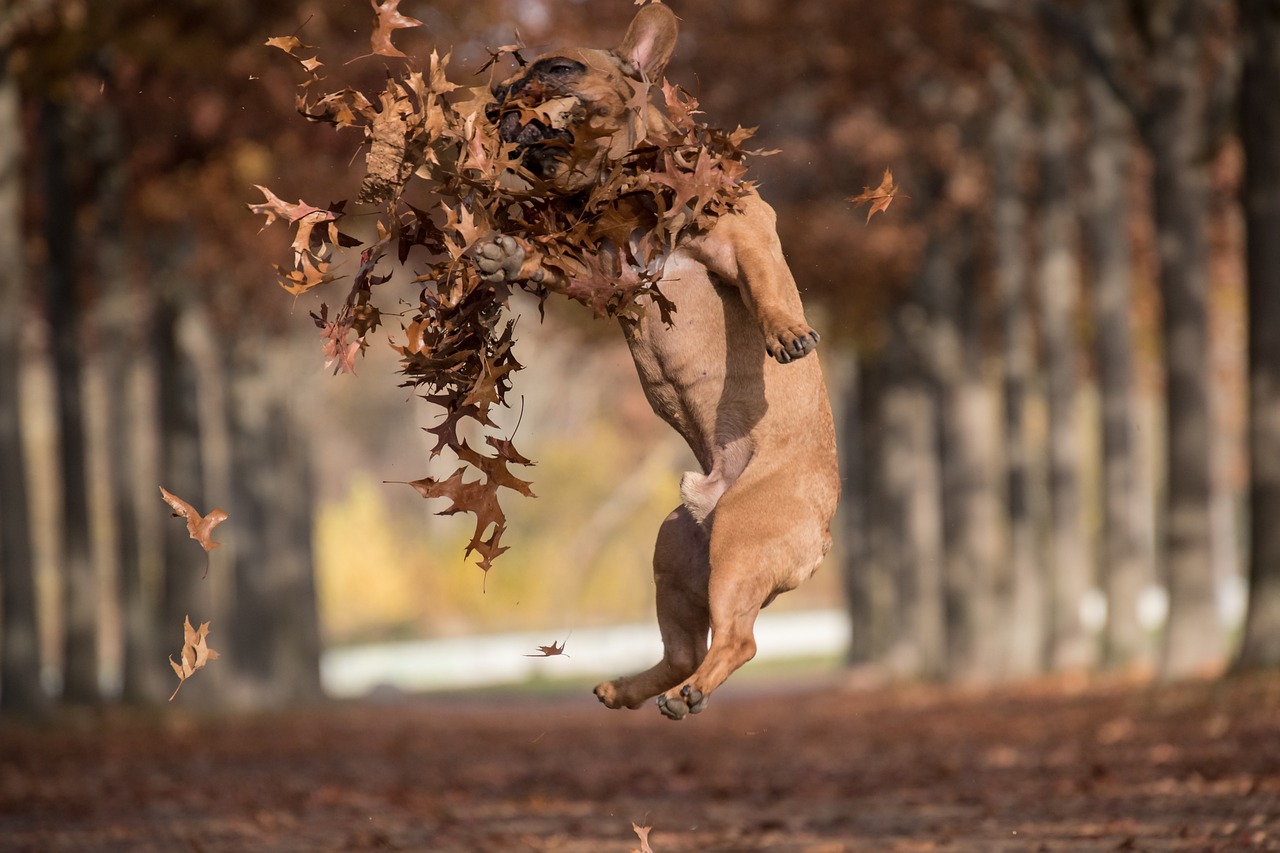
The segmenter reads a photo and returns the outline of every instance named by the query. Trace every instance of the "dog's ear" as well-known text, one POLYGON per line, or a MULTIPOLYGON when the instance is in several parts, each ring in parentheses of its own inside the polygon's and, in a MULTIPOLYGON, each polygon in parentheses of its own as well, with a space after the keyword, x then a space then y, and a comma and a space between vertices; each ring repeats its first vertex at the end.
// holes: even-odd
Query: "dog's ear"
POLYGON ((643 75, 651 81, 660 76, 675 48, 678 30, 677 18, 670 8, 660 3, 652 3, 641 8, 630 25, 621 45, 617 49, 617 54, 631 65, 632 73, 637 76, 643 75))

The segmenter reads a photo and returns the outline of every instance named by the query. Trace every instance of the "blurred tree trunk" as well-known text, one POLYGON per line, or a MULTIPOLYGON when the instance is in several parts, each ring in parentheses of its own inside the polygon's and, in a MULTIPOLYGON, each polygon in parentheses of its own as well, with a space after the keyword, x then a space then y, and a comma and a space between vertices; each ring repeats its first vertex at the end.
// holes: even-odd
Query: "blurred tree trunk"
MULTIPOLYGON (((201 441, 201 430, 197 374, 190 354, 180 343, 180 330, 187 308, 182 294, 162 293, 157 305, 153 338, 155 352, 153 357, 158 368, 157 384, 160 443, 160 486, 191 504, 200 512, 207 513, 212 507, 207 500, 201 441)), ((208 591, 199 587, 206 565, 206 556, 197 543, 190 539, 185 523, 173 518, 163 529, 163 580, 156 628, 164 650, 178 649, 184 621, 189 616, 194 626, 211 619, 208 591)), ((220 623, 214 622, 212 630, 219 629, 220 623)), ((218 644, 211 639, 209 644, 216 649, 218 644)), ((161 500, 158 489, 154 498, 161 500)))
POLYGON ((1250 518, 1249 607, 1237 665, 1241 668, 1280 667, 1280 427, 1280 253, 1280 98, 1280 6, 1267 0, 1239 0, 1239 23, 1244 49, 1240 123, 1246 163, 1243 187, 1247 246, 1250 424, 1250 518))
POLYGON ((299 426, 290 389, 275 378, 261 353, 240 353, 230 371, 235 503, 237 509, 234 628, 233 645, 238 675, 245 679, 253 704, 280 704, 319 697, 319 627, 312 546, 314 509, 310 454, 305 431, 299 426))
POLYGON ((1032 372, 1032 340, 1028 302, 1027 219, 1021 176, 1026 158, 1025 142, 1028 132, 1025 99, 1010 69, 1000 65, 993 74, 993 86, 999 105, 991 128, 990 147, 992 157, 995 260, 1003 332, 1005 465, 1010 587, 1007 597, 1009 636, 1008 664, 1010 676, 1025 676, 1042 671, 1044 662, 1045 591, 1041 566, 1037 556, 1035 527, 1031 503, 1031 473, 1025 418, 1027 388, 1032 372))
POLYGON ((28 502, 26 459, 22 437, 20 394, 21 336, 29 305, 24 258, 22 182, 23 156, 21 101, 16 82, 10 73, 8 52, 0 45, 0 258, 5 259, 0 265, 0 457, 5 461, 0 466, 0 669, 0 709, 32 712, 47 704, 40 682, 40 659, 34 577, 33 549, 28 502))
POLYGON ((884 437, 879 420, 886 388, 886 358, 881 354, 875 358, 860 358, 851 373, 856 374, 846 395, 842 437, 844 495, 840 503, 845 533, 845 561, 843 580, 851 621, 851 643, 848 655, 849 666, 873 673, 886 663, 892 645, 896 620, 892 616, 896 595, 891 567, 898 552, 888 530, 888 494, 885 484, 881 450, 884 437))
POLYGON ((1206 92, 1200 76, 1203 8, 1198 0, 1181 0, 1149 25, 1158 40, 1150 58, 1154 92, 1139 127, 1153 160, 1152 192, 1162 305, 1162 337, 1166 367, 1167 483, 1164 558, 1170 605, 1161 665, 1162 673, 1170 678, 1189 675, 1223 662, 1226 636, 1219 622, 1213 563, 1211 511, 1211 449, 1214 443, 1210 414, 1207 305, 1209 248, 1207 239, 1208 185, 1205 132, 1206 92))
POLYGON ((112 106, 104 104, 95 109, 95 125, 90 147, 97 186, 98 222, 97 272, 102 289, 101 309, 98 314, 101 340, 107 343, 102 352, 104 381, 108 391, 105 429, 112 515, 114 522, 118 575, 116 579, 121 628, 121 699, 132 704, 155 704, 170 695, 162 680, 164 655, 157 644, 158 579, 146 571, 149 549, 144 544, 142 521, 139 514, 140 485, 146 483, 147 509, 159 512, 152 478, 143 474, 139 437, 144 430, 154 443, 154 427, 141 416, 135 379, 141 362, 152 351, 143 346, 150 328, 152 309, 150 294, 137 287, 129 272, 124 231, 127 186, 126 147, 121 120, 112 106))
POLYGON ((880 400, 879 453, 885 491, 887 535, 896 558, 888 564, 896 581, 896 629, 887 664, 895 675, 939 679, 946 674, 946 641, 943 578, 943 544, 940 471, 935 400, 921 369, 920 349, 928 343, 927 320, 918 305, 906 305, 896 314, 888 357, 892 369, 880 400))
POLYGON ((876 659, 872 629, 875 616, 871 580, 875 564, 869 540, 870 492, 866 474, 869 457, 866 444, 870 437, 862 422, 864 409, 868 399, 864 389, 866 367, 857 356, 851 356, 847 380, 841 396, 841 420, 838 426, 840 437, 842 496, 839 508, 844 561, 841 568, 841 579, 851 626, 850 646, 845 661, 854 667, 874 664, 876 659))
POLYGON ((1050 512, 1048 662, 1053 670, 1085 670, 1094 664, 1093 641, 1081 618, 1083 602, 1093 583, 1092 561, 1085 535, 1081 482, 1083 455, 1080 436, 1082 422, 1079 403, 1080 367, 1078 320, 1080 279, 1077 210, 1071 193, 1073 152, 1071 141, 1075 101, 1066 82, 1075 67, 1057 69, 1040 131, 1039 265, 1036 277, 1043 338, 1043 358, 1048 402, 1048 488, 1050 512))
POLYGON ((941 449, 941 492, 945 562, 944 569, 947 677, 964 683, 997 679, 1003 667, 1004 638, 997 615, 996 584, 1000 554, 1000 512, 993 474, 996 469, 995 437, 999 434, 995 401, 984 376, 980 300, 974 267, 975 233, 971 217, 961 216, 937 226, 925 250, 921 278, 921 298, 930 314, 930 372, 935 384, 941 449))
POLYGON ((55 378, 61 495, 60 537, 62 572, 63 702, 90 703, 99 699, 98 666, 98 604, 100 591, 91 552, 82 360, 86 344, 83 303, 86 298, 79 285, 76 194, 69 172, 72 127, 67 107, 48 99, 41 104, 40 133, 43 150, 44 237, 47 252, 46 297, 55 378))
MULTIPOLYGON (((1133 352, 1131 283, 1134 274, 1129 233, 1130 211, 1126 196, 1132 161, 1128 114, 1103 79, 1096 65, 1087 65, 1085 86, 1091 129, 1087 145, 1088 191, 1084 221, 1088 252, 1093 262, 1093 298, 1096 320, 1095 355, 1101 419, 1101 538, 1099 577, 1107 606, 1101 654, 1106 669, 1128 668, 1150 662, 1150 643, 1137 618, 1139 596, 1151 581, 1151 566, 1144 553, 1140 510, 1142 506, 1135 428, 1137 422, 1136 399, 1132 370, 1133 352)), ((1089 28, 1111 54, 1114 37, 1108 22, 1112 7, 1092 2, 1086 9, 1089 28)))

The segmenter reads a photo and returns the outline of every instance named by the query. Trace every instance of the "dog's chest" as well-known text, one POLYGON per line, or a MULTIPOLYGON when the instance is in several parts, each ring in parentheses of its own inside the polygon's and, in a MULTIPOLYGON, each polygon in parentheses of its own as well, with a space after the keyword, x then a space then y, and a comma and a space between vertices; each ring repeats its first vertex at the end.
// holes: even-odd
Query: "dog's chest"
POLYGON ((668 262, 659 288, 677 306, 670 325, 664 323, 657 306, 649 306, 639 322, 622 324, 641 384, 654 411, 684 436, 698 455, 723 441, 727 419, 743 426, 757 420, 764 401, 762 341, 736 289, 716 285, 704 266, 677 251, 668 262))

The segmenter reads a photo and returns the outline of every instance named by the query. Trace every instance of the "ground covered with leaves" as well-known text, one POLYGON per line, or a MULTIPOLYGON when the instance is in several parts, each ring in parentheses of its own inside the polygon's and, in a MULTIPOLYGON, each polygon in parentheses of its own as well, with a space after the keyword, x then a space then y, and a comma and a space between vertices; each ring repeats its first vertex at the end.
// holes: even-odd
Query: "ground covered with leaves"
POLYGON ((81 712, 42 724, 8 719, 0 727, 0 850, 245 851, 405 850, 470 853, 529 851, 631 852, 644 844, 631 825, 652 826, 647 843, 654 853, 685 851, 1171 851, 1280 850, 1280 675, 1167 686, 1119 684, 1074 688, 1058 683, 985 693, 918 688, 855 693, 834 682, 728 685, 705 715, 676 724, 650 710, 608 713, 583 694, 441 696, 379 704, 338 705, 253 716, 207 716, 172 706, 160 712, 81 712))

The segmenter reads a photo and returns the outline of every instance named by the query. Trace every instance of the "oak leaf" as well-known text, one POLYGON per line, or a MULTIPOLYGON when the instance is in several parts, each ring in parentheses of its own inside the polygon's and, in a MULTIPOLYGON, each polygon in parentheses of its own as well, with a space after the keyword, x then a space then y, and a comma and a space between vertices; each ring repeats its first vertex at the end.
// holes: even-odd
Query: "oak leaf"
POLYGON ((442 480, 428 477, 405 483, 415 489, 424 498, 446 498, 451 501, 450 507, 438 511, 438 515, 451 515, 460 512, 470 512, 477 518, 473 535, 465 550, 467 557, 476 552, 481 558, 478 564, 486 573, 494 560, 508 549, 500 544, 501 536, 506 528, 506 518, 497 497, 497 484, 481 480, 465 481, 466 468, 459 468, 449 478, 442 480))
POLYGON ((632 848, 628 853, 654 853, 649 843, 648 838, 652 828, 651 826, 642 827, 632 822, 632 828, 640 840, 641 844, 641 848, 632 848))
POLYGON ((163 500, 173 509, 173 517, 182 517, 186 519, 190 538, 199 542, 206 553, 221 545, 211 539, 212 531, 230 516, 221 509, 215 508, 206 516, 202 516, 191 504, 160 487, 163 500))
POLYGON ((375 29, 371 39, 372 50, 374 54, 390 57, 405 57, 405 54, 392 44, 391 37, 395 30, 423 26, 421 21, 401 14, 398 10, 400 0, 386 0, 381 5, 375 0, 369 0, 375 12, 375 29))
POLYGON ((864 204, 869 204, 867 219, 868 224, 874 214, 886 211, 897 194, 899 188, 894 185, 890 169, 886 169, 881 184, 875 189, 864 187, 863 193, 849 197, 846 199, 858 207, 864 204))
POLYGON ((524 655, 527 657, 545 657, 558 656, 562 655, 568 657, 565 653, 565 646, 567 641, 558 644, 554 641, 549 645, 542 645, 538 646, 538 653, 524 655))
POLYGON ((207 645, 207 638, 210 622, 203 622, 198 629, 193 629, 188 615, 184 625, 184 644, 180 653, 180 663, 169 657, 169 661, 179 680, 178 685, 168 701, 173 701, 181 687, 196 672, 204 668, 209 661, 218 659, 219 654, 207 645))

